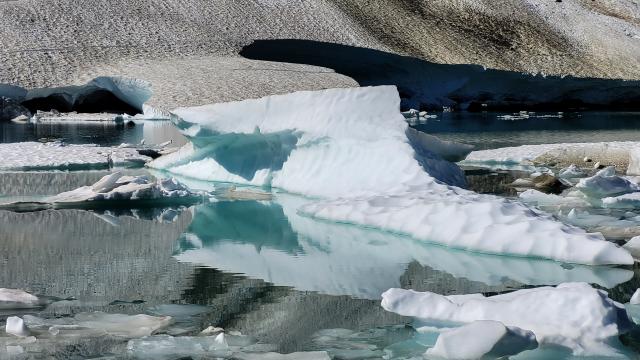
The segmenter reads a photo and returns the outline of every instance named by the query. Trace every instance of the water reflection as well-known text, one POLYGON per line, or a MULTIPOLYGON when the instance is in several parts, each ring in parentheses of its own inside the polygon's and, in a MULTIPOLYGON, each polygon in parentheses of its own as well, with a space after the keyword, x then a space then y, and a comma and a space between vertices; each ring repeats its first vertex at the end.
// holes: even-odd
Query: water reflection
POLYGON ((179 261, 199 264, 268 281, 276 285, 291 286, 299 290, 312 291, 333 295, 346 295, 367 299, 379 299, 380 294, 389 288, 418 284, 421 289, 439 293, 496 292, 531 285, 550 285, 573 281, 583 281, 610 288, 633 278, 633 272, 623 268, 564 265, 556 262, 509 257, 474 254, 421 243, 408 238, 359 227, 320 221, 301 216, 296 211, 307 199, 280 194, 275 202, 221 202, 199 206, 194 209, 194 220, 179 241, 176 257, 179 261), (417 265, 422 271, 414 271, 417 265))
POLYGON ((79 144, 93 143, 103 146, 114 146, 124 143, 138 143, 144 139, 147 144, 158 144, 172 139, 175 146, 180 146, 186 143, 186 140, 169 121, 137 121, 135 126, 130 126, 99 123, 100 124, 90 123, 32 124, 0 123, 0 143, 6 143, 36 141, 43 139, 61 139, 68 143, 79 144))
POLYGON ((478 150, 527 144, 559 143, 572 142, 637 141, 640 136, 640 113, 632 112, 597 112, 565 113, 558 117, 544 117, 549 115, 558 116, 558 114, 533 114, 527 118, 516 120, 505 120, 502 113, 453 113, 438 114, 438 119, 429 119, 425 124, 418 124, 413 127, 419 130, 434 134, 443 139, 468 143, 476 146, 478 150))

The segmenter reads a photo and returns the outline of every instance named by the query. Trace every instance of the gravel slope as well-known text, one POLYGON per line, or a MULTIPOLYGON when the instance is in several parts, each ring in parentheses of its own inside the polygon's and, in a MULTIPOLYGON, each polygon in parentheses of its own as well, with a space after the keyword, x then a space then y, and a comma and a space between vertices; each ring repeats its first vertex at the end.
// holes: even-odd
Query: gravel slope
POLYGON ((278 64, 253 63, 236 55, 241 48, 257 39, 309 39, 377 49, 443 63, 473 63, 499 69, 585 76, 640 79, 640 6, 637 0, 567 0, 562 2, 531 0, 444 0, 438 1, 418 0, 99 0, 0 0, 0 82, 31 88, 83 83, 93 75, 118 75, 141 76, 155 84, 157 102, 166 101, 188 106, 202 101, 221 101, 298 90, 354 85, 350 79, 319 68, 278 64), (183 95, 166 87, 181 83, 183 95))

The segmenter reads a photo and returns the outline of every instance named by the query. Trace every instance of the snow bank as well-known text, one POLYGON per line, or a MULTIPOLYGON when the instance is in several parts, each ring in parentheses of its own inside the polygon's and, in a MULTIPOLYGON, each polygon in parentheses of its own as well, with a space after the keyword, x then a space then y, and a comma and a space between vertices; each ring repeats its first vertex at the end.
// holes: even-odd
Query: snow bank
POLYGON ((395 87, 383 86, 369 88, 335 89, 313 92, 303 92, 201 107, 176 109, 175 123, 192 142, 173 154, 156 159, 149 166, 198 179, 277 187, 290 192, 311 196, 338 199, 309 205, 301 209, 306 214, 325 219, 374 227, 409 235, 418 239, 473 251, 545 258, 561 261, 586 264, 630 264, 633 260, 627 252, 608 242, 601 235, 591 234, 562 224, 549 217, 536 213, 525 206, 503 200, 493 196, 482 196, 448 185, 461 185, 465 181, 460 169, 438 156, 461 156, 468 148, 438 142, 409 130, 404 118, 398 110, 400 99, 395 87))
POLYGON ((21 143, 10 143, 0 144, 0 170, 75 170, 84 169, 107 168, 111 165, 116 166, 141 166, 152 158, 139 154, 135 148, 100 147, 93 145, 69 145, 58 142, 43 143, 35 142, 23 142, 21 143))
POLYGON ((484 321, 476 321, 458 328, 442 332, 438 337, 434 347, 427 350, 426 354, 432 356, 440 357, 446 359, 464 359, 499 358, 515 355, 523 351, 535 349, 538 346, 535 335, 530 331, 521 329, 516 327, 508 327, 499 322, 483 320, 484 321))
POLYGON ((383 294, 382 306, 387 310, 405 316, 411 316, 427 323, 454 323, 463 324, 481 320, 491 320, 500 322, 507 326, 513 326, 532 331, 541 345, 552 344, 569 348, 577 355, 596 355, 611 354, 613 351, 607 343, 630 328, 631 323, 623 306, 608 298, 606 292, 595 289, 584 283, 567 283, 552 287, 545 287, 521 290, 506 294, 489 297, 480 294, 451 296, 444 296, 427 292, 423 293, 400 289, 390 289, 383 294))
POLYGON ((399 111, 400 98, 393 86, 370 88, 334 89, 314 92, 300 92, 244 101, 178 109, 174 111, 183 120, 176 120, 178 126, 193 141, 191 145, 172 155, 152 162, 149 166, 204 180, 225 181, 262 186, 273 186, 292 192, 310 196, 331 197, 386 191, 412 184, 427 186, 434 183, 434 179, 457 179, 457 185, 461 185, 460 170, 448 163, 441 166, 434 166, 428 175, 422 165, 429 165, 436 156, 423 145, 416 151, 406 134, 408 126, 399 111))

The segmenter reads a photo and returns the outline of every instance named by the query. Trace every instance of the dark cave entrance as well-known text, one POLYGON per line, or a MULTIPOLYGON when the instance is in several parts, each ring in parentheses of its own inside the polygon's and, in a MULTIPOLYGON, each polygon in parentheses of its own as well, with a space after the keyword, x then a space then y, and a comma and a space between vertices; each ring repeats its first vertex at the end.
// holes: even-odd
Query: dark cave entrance
POLYGON ((54 94, 44 97, 38 97, 23 101, 22 105, 28 109, 31 113, 35 113, 39 110, 44 111, 56 110, 60 112, 97 113, 107 113, 135 115, 141 113, 141 109, 136 108, 124 101, 108 90, 97 88, 80 95, 74 101, 68 96, 60 94, 54 94))

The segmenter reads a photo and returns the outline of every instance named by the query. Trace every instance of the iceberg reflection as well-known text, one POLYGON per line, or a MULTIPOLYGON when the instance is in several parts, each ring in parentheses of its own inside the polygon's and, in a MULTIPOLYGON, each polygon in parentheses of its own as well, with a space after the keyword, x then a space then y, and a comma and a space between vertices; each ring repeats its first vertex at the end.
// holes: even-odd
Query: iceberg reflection
POLYGON ((576 281, 591 283, 610 288, 632 279, 633 271, 616 267, 566 265, 552 261, 477 254, 422 243, 406 237, 365 228, 316 220, 299 215, 296 210, 310 200, 290 195, 278 194, 273 202, 243 201, 210 203, 195 208, 193 222, 180 238, 175 257, 182 262, 188 262, 261 279, 282 286, 290 286, 299 290, 312 291, 333 295, 348 295, 369 299, 379 299, 381 293, 390 288, 402 286, 401 279, 406 272, 409 263, 418 263, 433 270, 431 277, 447 275, 501 289, 531 285, 551 285, 576 281))

